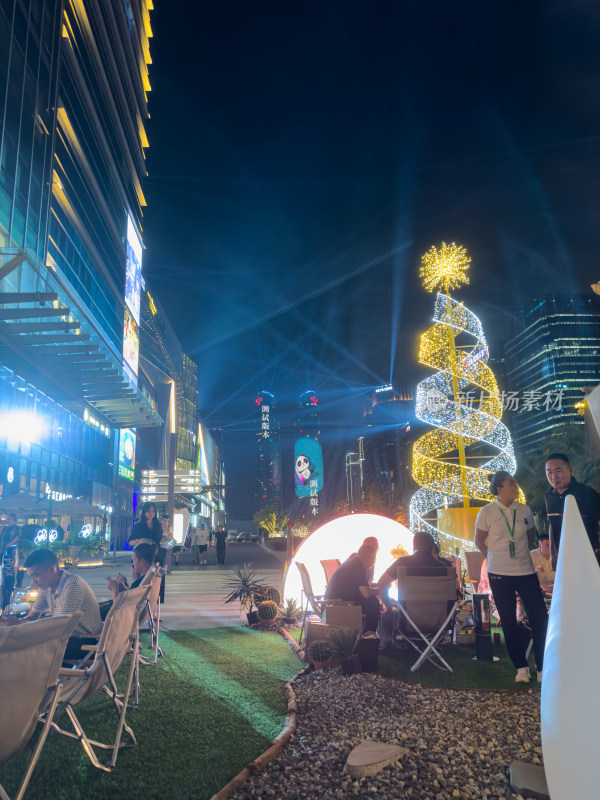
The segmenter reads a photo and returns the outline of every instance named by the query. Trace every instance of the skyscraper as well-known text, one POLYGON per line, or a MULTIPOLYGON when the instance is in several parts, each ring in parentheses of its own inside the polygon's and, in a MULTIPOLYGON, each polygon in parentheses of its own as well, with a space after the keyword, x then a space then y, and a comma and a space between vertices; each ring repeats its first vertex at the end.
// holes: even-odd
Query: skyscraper
POLYGON ((346 494, 348 503, 351 509, 361 497, 360 462, 359 457, 359 453, 353 452, 348 452, 345 459, 346 479, 346 494))
POLYGON ((545 438, 559 436, 580 428, 585 424, 576 407, 584 398, 584 388, 596 386, 600 369, 600 299, 591 294, 590 297, 554 297, 538 301, 524 317, 521 331, 506 343, 507 384, 504 403, 512 413, 512 432, 516 448, 523 450, 538 449, 545 438))
MULTIPOLYGON (((34 447, 20 443, 19 486, 27 491, 68 493, 90 500, 112 496, 116 486, 115 508, 125 530, 130 523, 137 428, 162 424, 147 379, 139 374, 140 297, 142 289, 142 211, 145 204, 142 182, 146 174, 145 162, 150 22, 150 0, 107 0, 102 3, 20 0, 0 3, 0 337, 1 361, 28 383, 31 401, 26 413, 38 417, 45 431, 34 447), (106 465, 115 462, 115 482, 106 476, 106 465), (92 426, 97 434, 88 438, 87 426, 92 426)), ((16 405, 11 389, 0 383, 0 404, 11 412, 16 405)))
POLYGON ((389 504, 397 504, 400 500, 410 475, 409 433, 414 415, 414 403, 411 393, 407 391, 397 392, 392 385, 386 385, 377 388, 368 394, 365 405, 364 419, 368 427, 364 436, 359 438, 359 462, 361 478, 361 487, 363 495, 369 487, 378 487, 389 504))
POLYGON ((276 414, 276 399, 270 392, 263 391, 255 399, 257 455, 257 468, 256 472, 257 486, 255 497, 256 511, 269 506, 281 507, 281 460, 280 427, 276 414))

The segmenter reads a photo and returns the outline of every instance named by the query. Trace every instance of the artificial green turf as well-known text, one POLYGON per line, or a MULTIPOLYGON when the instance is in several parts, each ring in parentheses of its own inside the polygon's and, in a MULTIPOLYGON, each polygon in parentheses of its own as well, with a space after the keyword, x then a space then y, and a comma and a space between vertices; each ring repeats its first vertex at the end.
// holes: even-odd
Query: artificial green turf
MULTIPOLYGON (((427 662, 414 673, 409 670, 416 661, 420 655, 407 644, 407 649, 380 652, 378 674, 384 677, 412 683, 418 683, 431 686, 466 689, 499 690, 509 689, 524 690, 539 688, 539 684, 535 680, 529 684, 515 683, 515 671, 505 646, 502 631, 499 627, 493 630, 500 632, 501 644, 493 647, 494 656, 498 656, 499 660, 492 663, 474 660, 475 646, 455 646, 447 644, 439 648, 441 654, 453 669, 452 673, 440 670, 427 662)), ((301 629, 288 631, 298 641, 301 629)), ((530 663, 533 668, 533 655, 530 655, 530 663)))
MULTIPOLYGON (((161 633, 161 645, 164 655, 156 667, 141 667, 140 708, 127 712, 127 721, 136 734, 138 746, 121 750, 114 773, 103 773, 91 766, 79 743, 54 734, 49 737, 26 795, 26 800, 106 800, 119 797, 123 800, 152 799, 202 800, 211 796, 251 761, 265 750, 282 729, 286 707, 283 684, 299 671, 301 665, 287 643, 277 634, 260 632, 241 627, 161 633)), ((106 695, 96 695, 75 708, 88 736, 108 743, 114 736, 116 716, 106 695)), ((0 781, 10 796, 14 793, 36 737, 24 752, 0 769, 0 781)), ((126 662, 119 675, 119 686, 124 686, 126 662)))

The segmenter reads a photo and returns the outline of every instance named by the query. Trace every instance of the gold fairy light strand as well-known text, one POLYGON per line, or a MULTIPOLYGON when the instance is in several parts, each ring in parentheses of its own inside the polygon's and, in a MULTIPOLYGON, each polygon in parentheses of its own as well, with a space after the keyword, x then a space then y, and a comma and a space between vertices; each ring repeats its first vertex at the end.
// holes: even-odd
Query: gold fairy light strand
POLYGON ((425 289, 429 292, 441 289, 446 293, 463 285, 469 283, 469 277, 467 273, 471 259, 468 255, 465 247, 454 244, 448 245, 443 241, 439 249, 434 246, 421 257, 420 277, 425 289))

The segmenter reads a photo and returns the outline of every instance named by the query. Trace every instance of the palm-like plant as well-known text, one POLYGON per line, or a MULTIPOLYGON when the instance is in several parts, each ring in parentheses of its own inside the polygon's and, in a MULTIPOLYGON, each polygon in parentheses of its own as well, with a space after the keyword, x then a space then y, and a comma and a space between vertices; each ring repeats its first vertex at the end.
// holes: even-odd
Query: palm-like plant
POLYGON ((253 568, 251 563, 245 563, 241 569, 233 569, 233 575, 227 579, 225 587, 230 592, 223 601, 227 604, 237 601, 240 603, 241 610, 246 610, 248 613, 252 611, 254 604, 254 597, 261 585, 257 577, 257 570, 253 568))

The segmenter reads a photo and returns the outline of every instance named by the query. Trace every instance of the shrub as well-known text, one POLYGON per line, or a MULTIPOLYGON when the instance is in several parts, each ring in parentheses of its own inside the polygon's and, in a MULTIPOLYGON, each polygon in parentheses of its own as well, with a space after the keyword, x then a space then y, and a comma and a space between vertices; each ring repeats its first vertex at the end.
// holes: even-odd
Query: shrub
POLYGON ((345 627, 342 627, 333 629, 330 635, 330 642, 334 655, 338 656, 341 660, 346 660, 351 658, 355 651, 357 637, 352 629, 345 627))

